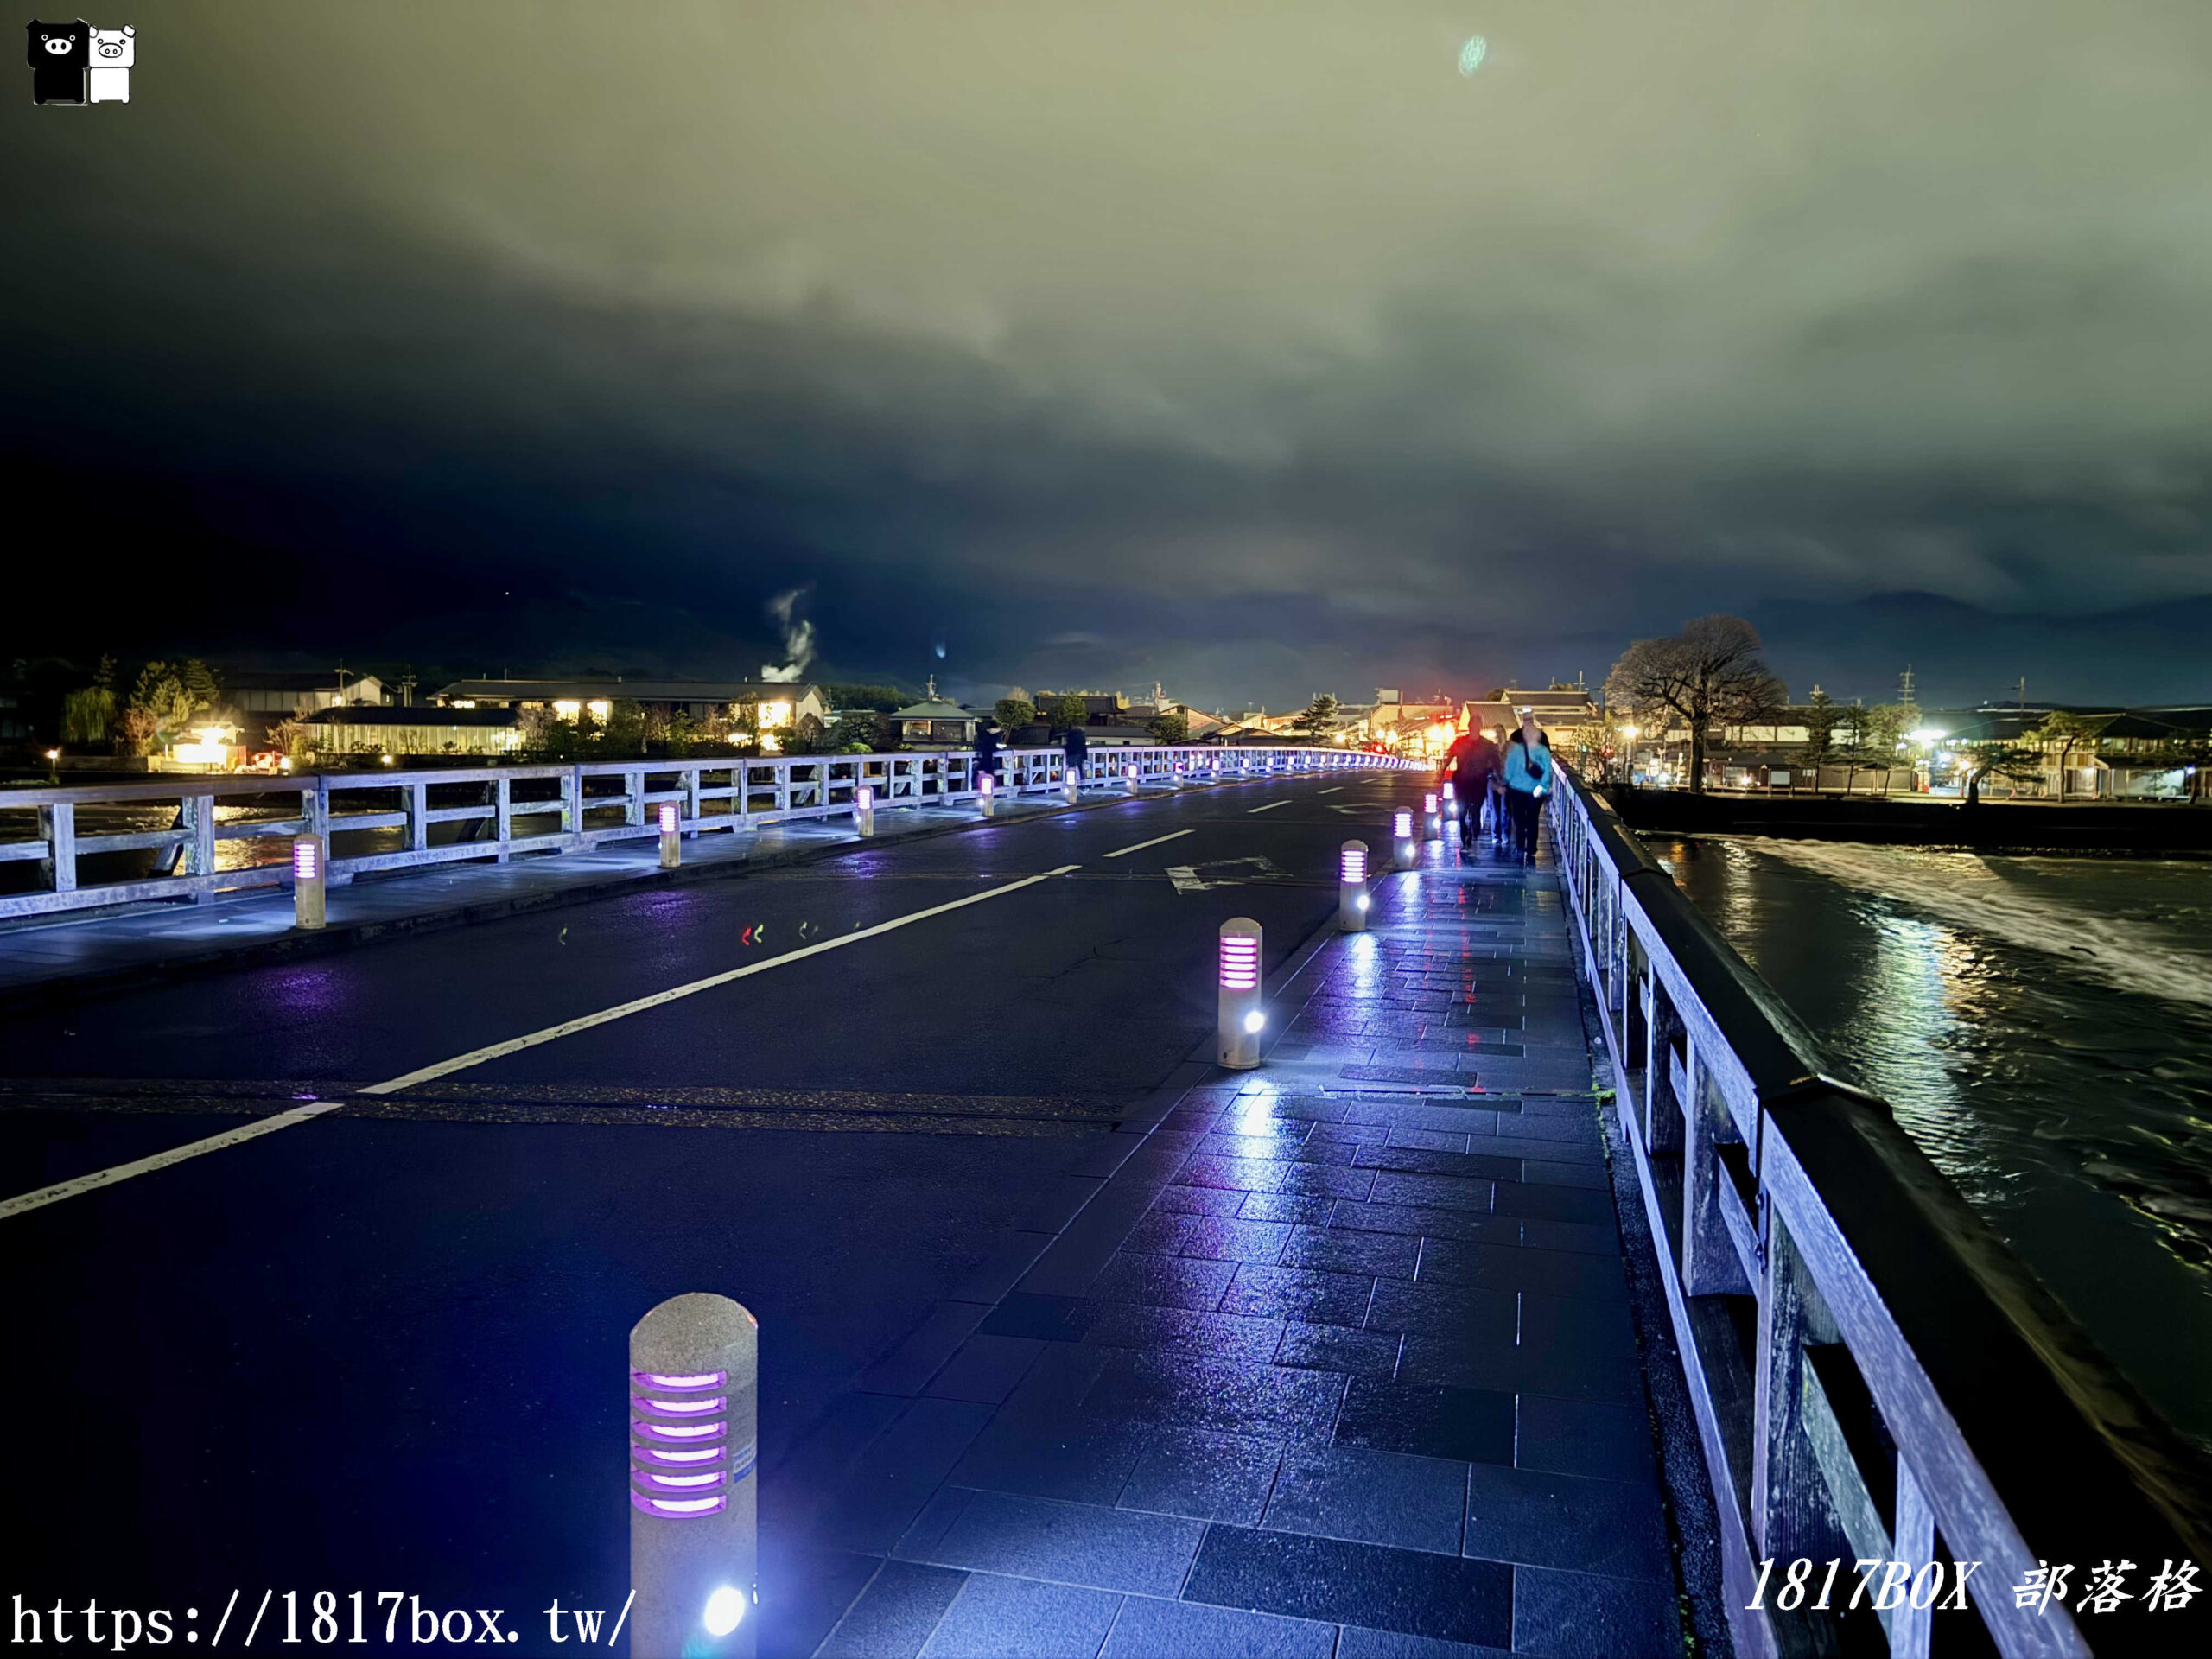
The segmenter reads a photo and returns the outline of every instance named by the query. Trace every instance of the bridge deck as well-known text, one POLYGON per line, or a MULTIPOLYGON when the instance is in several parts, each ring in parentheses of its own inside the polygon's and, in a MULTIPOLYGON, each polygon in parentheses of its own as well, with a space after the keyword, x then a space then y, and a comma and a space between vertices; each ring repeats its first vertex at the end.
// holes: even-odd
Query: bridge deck
POLYGON ((1683 1648, 1648 1407, 1564 918, 1550 873, 1433 848, 1427 867, 1382 885, 1374 930, 1332 941, 1274 1000, 1291 1017, 1262 1071, 1240 1082, 1219 1071, 1165 1111, 1072 1227, 995 1303, 948 1303, 861 1386, 914 1401, 824 1483, 815 1541, 870 1557, 868 1581, 820 1651, 827 1655, 1242 1653, 1353 1656, 1663 1655, 1683 1648))
POLYGON ((29 1595, 219 1609, 230 1590, 404 1587, 428 1604, 505 1608, 521 1654, 547 1653, 547 1604, 614 1612, 624 1599, 622 1335, 658 1300, 702 1288, 742 1299, 762 1319, 762 1654, 1161 1653, 1656 1655, 1682 1650, 1648 1411, 1554 874, 1475 859, 1382 879, 1370 934, 1328 934, 1337 844, 1377 832, 1420 780, 1370 775, 1252 782, 859 849, 826 863, 585 905, 0 1017, 0 1196, 23 1193, 227 1132, 311 1095, 340 1109, 296 1127, 0 1219, 0 1298, 38 1342, 39 1364, 0 1372, 0 1414, 42 1421, 58 1380, 106 1435, 25 1438, 16 1478, 51 1513, 17 1572, 29 1595), (1255 1074, 1211 1066, 1214 929, 1235 913, 1263 922, 1274 1045, 1255 1074), (654 995, 839 935, 856 943, 662 1004, 654 995), (508 1053, 517 1035, 632 1006, 638 1012, 508 1053), (394 1090, 383 1082, 477 1053, 462 1070, 394 1090))

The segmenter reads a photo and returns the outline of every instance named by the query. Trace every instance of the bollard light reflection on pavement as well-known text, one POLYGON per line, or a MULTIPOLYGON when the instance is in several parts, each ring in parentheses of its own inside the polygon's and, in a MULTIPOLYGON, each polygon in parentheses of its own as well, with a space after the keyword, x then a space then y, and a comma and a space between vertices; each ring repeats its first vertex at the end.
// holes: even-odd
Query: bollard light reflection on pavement
POLYGON ((1252 1069, 1260 1064, 1260 1038, 1266 1024, 1261 995, 1262 925, 1250 918, 1235 918, 1221 925, 1218 939, 1218 1064, 1231 1069, 1252 1069))
POLYGON ((690 1294, 671 1299, 649 1312, 631 1332, 627 1385, 631 1475, 631 1652, 687 1659, 751 1659, 757 1647, 752 1611, 758 1601, 756 1439, 758 1388, 758 1322, 743 1306, 720 1295, 690 1294))
POLYGON ((310 834, 295 836, 292 845, 292 867, 296 926, 303 929, 321 929, 326 925, 326 842, 321 836, 310 834))
POLYGON ((663 868, 675 868, 680 865, 680 823, 677 804, 673 802, 659 803, 658 811, 659 842, 659 866, 663 868))
POLYGON ((1368 873, 1368 849, 1364 842, 1357 839, 1345 842, 1340 849, 1340 896, 1338 924, 1342 931, 1364 931, 1369 905, 1368 873))

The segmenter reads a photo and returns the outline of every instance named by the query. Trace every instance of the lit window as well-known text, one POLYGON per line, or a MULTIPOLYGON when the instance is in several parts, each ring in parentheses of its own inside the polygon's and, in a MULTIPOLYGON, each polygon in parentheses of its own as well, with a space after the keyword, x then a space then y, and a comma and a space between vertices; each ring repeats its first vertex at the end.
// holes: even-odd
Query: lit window
POLYGON ((599 699, 591 701, 588 706, 591 713, 594 718, 602 721, 606 720, 611 713, 611 701, 604 699, 599 699))
POLYGON ((579 702, 573 700, 556 700, 552 706, 556 716, 563 719, 572 720, 577 717, 582 707, 579 702))

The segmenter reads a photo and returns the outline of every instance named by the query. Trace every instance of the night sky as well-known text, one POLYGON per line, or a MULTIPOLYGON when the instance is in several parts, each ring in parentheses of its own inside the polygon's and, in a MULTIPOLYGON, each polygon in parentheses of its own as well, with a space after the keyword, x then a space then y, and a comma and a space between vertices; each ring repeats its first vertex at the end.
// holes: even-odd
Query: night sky
POLYGON ((2176 702, 2212 697, 2212 10, 2203 0, 1708 0, 1344 4, 1213 0, 754 0, 720 4, 143 3, 90 21, 137 29, 130 104, 34 108, 27 67, 0 107, 1 440, 16 524, 0 628, 9 654, 186 652, 283 664, 398 658, 464 673, 592 668, 747 676, 784 656, 770 601, 798 588, 831 677, 924 677, 969 696, 1077 682, 1236 706, 1603 674, 1627 641, 1715 608, 1749 615, 1790 688, 1885 698, 1910 660, 1928 703, 1999 695, 2176 702))

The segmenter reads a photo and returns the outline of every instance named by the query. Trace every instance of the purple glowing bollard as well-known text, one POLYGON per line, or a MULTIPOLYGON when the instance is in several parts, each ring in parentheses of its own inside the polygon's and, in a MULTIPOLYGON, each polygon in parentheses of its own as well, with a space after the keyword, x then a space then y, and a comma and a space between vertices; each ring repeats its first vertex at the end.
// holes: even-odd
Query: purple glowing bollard
POLYGON ((639 1655, 683 1655, 688 1659, 750 1659, 756 1649, 758 1325, 744 1306, 718 1294, 692 1294, 672 1298, 650 1311, 631 1332, 627 1380, 631 1518, 631 1652, 639 1655))
POLYGON ((1344 842, 1340 849, 1340 897, 1338 919, 1339 931, 1365 931, 1370 904, 1368 883, 1368 848, 1363 841, 1352 840, 1344 842))
POLYGON ((321 835, 306 834, 293 837, 291 863, 295 903, 295 926, 302 929, 321 929, 326 925, 327 846, 321 835))
POLYGON ((659 868, 665 869, 677 868, 680 864, 680 817, 678 805, 673 802, 661 802, 658 807, 659 868))
POLYGON ((1414 868, 1416 856, 1410 810, 1398 810, 1394 816, 1394 855, 1396 867, 1402 871, 1414 868))
POLYGON ((995 775, 988 772, 980 774, 978 780, 977 804, 980 817, 987 819, 994 817, 995 775))
POLYGON ((874 791, 871 786, 861 784, 855 790, 854 809, 855 830, 862 838, 872 837, 874 834, 874 791))
POLYGON ((1266 1023, 1261 1003, 1261 925, 1249 918, 1236 918, 1222 924, 1218 938, 1218 1064, 1231 1069, 1251 1069, 1260 1065, 1260 1035, 1266 1023))

